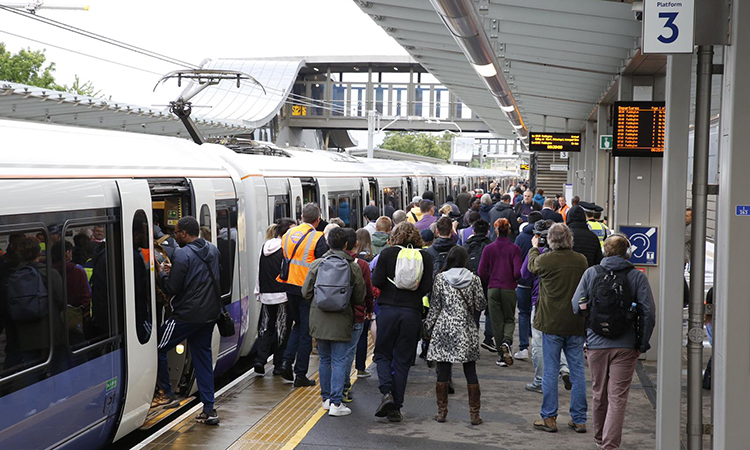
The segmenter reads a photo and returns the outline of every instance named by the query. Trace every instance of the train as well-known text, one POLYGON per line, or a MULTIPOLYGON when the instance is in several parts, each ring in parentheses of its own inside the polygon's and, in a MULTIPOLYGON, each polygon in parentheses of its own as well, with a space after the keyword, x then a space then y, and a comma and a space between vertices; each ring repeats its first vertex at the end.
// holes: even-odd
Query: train
MULTIPOLYGON (((267 226, 282 217, 300 218, 304 203, 318 202, 325 220, 338 216, 354 229, 363 225, 363 208, 372 202, 383 212, 386 204, 401 210, 426 189, 434 191, 439 205, 461 188, 487 187, 492 180, 506 185, 516 174, 416 162, 359 159, 341 152, 281 147, 251 140, 238 145, 198 144, 179 138, 0 119, 0 253, 14 237, 35 236, 41 242, 46 270, 61 272, 63 298, 57 299, 48 277, 49 313, 31 322, 19 321, 0 304, 0 448, 17 449, 59 448, 63 449, 100 448, 165 417, 150 408, 155 387, 157 367, 157 328, 163 319, 154 275, 153 253, 156 230, 168 233, 180 218, 191 214, 199 220, 202 234, 219 248, 221 255, 220 294, 235 324, 235 335, 223 338, 215 330, 212 344, 216 377, 224 373, 253 350, 260 307, 254 296, 258 262, 267 226), (75 294, 69 276, 72 267, 85 269, 91 286, 87 305, 75 294), (148 222, 148 249, 135 223, 148 222), (81 248, 80 236, 96 244, 81 248), (138 277, 144 266, 151 277, 138 277)), ((188 402, 197 390, 189 354, 181 344, 169 354, 170 378, 181 401, 188 402)), ((10 270, 0 254, 0 279, 10 270)))

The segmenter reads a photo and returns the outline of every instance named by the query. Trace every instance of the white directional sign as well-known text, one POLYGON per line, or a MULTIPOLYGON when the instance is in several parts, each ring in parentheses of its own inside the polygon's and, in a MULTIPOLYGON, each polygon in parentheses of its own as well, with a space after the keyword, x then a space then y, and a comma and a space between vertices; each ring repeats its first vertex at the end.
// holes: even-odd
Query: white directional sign
POLYGON ((643 15, 643 43, 642 47, 643 53, 659 53, 663 54, 682 53, 692 53, 694 46, 694 0, 645 0, 643 15))

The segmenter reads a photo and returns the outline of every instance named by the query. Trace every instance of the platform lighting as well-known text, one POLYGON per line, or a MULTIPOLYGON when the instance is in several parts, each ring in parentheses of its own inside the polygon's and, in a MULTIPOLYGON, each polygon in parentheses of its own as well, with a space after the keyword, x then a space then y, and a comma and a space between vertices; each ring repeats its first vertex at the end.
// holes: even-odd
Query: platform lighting
POLYGON ((398 67, 394 67, 396 66, 393 67, 394 71, 398 71, 399 70, 398 67))
POLYGON ((185 348, 183 344, 178 344, 175 348, 176 353, 179 355, 183 354, 185 350, 185 348))
POLYGON ((481 76, 487 78, 493 77, 497 75, 497 71, 493 63, 491 63, 484 65, 478 65, 471 63, 476 72, 481 76))
POLYGON ((319 71, 319 68, 315 67, 312 69, 317 72, 319 71))

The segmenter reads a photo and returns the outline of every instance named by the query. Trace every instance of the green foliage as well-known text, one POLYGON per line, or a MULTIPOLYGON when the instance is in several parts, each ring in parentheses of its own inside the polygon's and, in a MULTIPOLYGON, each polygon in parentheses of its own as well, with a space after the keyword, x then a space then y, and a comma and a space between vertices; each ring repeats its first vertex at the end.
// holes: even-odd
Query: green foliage
POLYGON ((56 89, 60 88, 55 83, 53 73, 55 69, 55 64, 51 63, 44 68, 46 58, 44 51, 33 51, 29 48, 20 50, 16 55, 6 50, 5 44, 0 43, 0 80, 2 80, 45 88, 56 89))
POLYGON ((90 81, 82 83, 77 74, 72 86, 62 85, 57 84, 54 77, 55 63, 50 63, 45 66, 46 56, 43 51, 27 49, 21 49, 18 53, 14 54, 7 50, 5 44, 0 42, 0 80, 7 81, 76 94, 93 97, 101 96, 101 91, 96 89, 90 81))
POLYGON ((386 132, 386 136, 379 148, 441 159, 447 161, 450 157, 450 142, 454 134, 446 131, 442 136, 437 136, 429 133, 397 131, 395 132, 386 132))

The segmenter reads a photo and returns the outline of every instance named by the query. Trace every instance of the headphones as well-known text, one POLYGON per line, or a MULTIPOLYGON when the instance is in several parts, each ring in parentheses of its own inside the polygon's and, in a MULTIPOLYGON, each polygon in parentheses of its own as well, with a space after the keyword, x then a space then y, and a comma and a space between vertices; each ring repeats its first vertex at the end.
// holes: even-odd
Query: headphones
MULTIPOLYGON (((633 247, 628 238, 624 233, 618 232, 614 232, 603 241, 605 242, 609 239, 614 236, 617 236, 623 238, 627 243, 627 248, 625 256, 625 259, 630 259, 634 250, 633 247)), ((604 254, 604 250, 602 247, 602 251, 604 254)))

